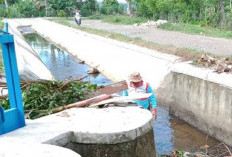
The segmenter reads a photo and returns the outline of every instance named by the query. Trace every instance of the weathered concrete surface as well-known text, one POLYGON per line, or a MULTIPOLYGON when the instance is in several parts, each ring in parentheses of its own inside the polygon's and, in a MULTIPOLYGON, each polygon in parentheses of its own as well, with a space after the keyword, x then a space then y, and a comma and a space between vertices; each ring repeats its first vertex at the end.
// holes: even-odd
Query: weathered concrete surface
POLYGON ((45 144, 36 144, 24 145, 20 145, 13 143, 9 144, 11 145, 1 145, 0 153, 0 157, 82 157, 70 149, 63 148, 56 146, 45 144))
POLYGON ((232 96, 231 98, 232 90, 232 74, 218 74, 213 72, 213 70, 199 68, 189 64, 182 63, 175 65, 172 69, 172 78, 171 87, 169 91, 172 96, 170 103, 170 113, 184 120, 190 124, 198 128, 204 132, 232 146, 232 96))
POLYGON ((170 72, 170 66, 180 58, 174 56, 161 53, 145 48, 140 47, 135 45, 125 43, 91 34, 86 33, 69 27, 45 20, 41 19, 16 19, 16 21, 20 26, 27 25, 32 25, 32 28, 36 30, 37 33, 48 39, 60 47, 82 60, 83 60, 92 67, 96 67, 102 73, 109 78, 114 81, 118 81, 127 79, 128 75, 133 72, 136 71, 140 71, 145 81, 148 81, 156 89, 162 82, 166 74, 170 72))
POLYGON ((155 157, 156 155, 154 149, 155 147, 154 142, 155 141, 151 139, 155 136, 154 135, 152 130, 149 131, 149 132, 145 134, 141 137, 129 142, 127 142, 116 144, 109 144, 111 145, 103 144, 96 144, 98 145, 90 144, 84 144, 72 142, 65 147, 75 151, 82 155, 82 157, 102 157, 106 156, 113 157, 155 157))
MULTIPOLYGON (((89 108, 71 109, 66 111, 41 118, 34 120, 30 120, 26 121, 27 126, 10 133, 0 136, 0 148, 4 145, 10 146, 11 143, 22 145, 28 144, 32 144, 43 143, 55 145, 65 147, 70 143, 93 144, 101 144, 108 145, 124 143, 128 143, 132 142, 138 138, 143 138, 148 132, 153 131, 153 127, 152 116, 150 111, 136 107, 111 107, 113 108, 97 109, 89 108)), ((150 140, 149 144, 154 143, 154 136, 149 136, 150 138, 145 140, 150 140)), ((154 147, 146 153, 155 154, 155 149, 154 147)), ((136 145, 128 145, 128 151, 136 145)))
POLYGON ((54 79, 53 75, 51 73, 43 63, 36 53, 25 40, 21 33, 19 32, 18 27, 21 25, 15 20, 4 20, 8 22, 9 26, 9 33, 13 34, 14 36, 15 44, 15 48, 17 60, 18 70, 20 75, 20 79, 28 80, 32 80, 43 79, 50 80, 54 79))

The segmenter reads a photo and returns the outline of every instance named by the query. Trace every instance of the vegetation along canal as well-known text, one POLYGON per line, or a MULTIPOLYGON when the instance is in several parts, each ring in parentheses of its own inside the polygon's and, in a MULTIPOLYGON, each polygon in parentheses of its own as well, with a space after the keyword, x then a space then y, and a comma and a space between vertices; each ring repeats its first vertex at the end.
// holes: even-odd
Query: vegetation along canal
MULTIPOLYGON (((159 105, 158 110, 158 118, 154 122, 154 130, 156 146, 156 152, 159 154, 170 154, 175 149, 192 152, 201 151, 200 147, 204 145, 215 146, 218 142, 204 134, 192 127, 183 122, 180 121, 169 115, 168 108, 161 105, 159 105)), ((84 64, 80 64, 78 59, 64 51, 47 41, 39 35, 35 34, 26 34, 24 36, 33 49, 34 49, 44 63, 53 74, 56 79, 59 80, 64 81, 72 79, 76 79, 87 74, 87 72, 90 68, 89 66, 84 64)), ((88 75, 90 76, 83 81, 90 81, 95 84, 102 85, 106 85, 111 83, 112 81, 107 78, 104 75, 100 74, 95 76, 88 75)))

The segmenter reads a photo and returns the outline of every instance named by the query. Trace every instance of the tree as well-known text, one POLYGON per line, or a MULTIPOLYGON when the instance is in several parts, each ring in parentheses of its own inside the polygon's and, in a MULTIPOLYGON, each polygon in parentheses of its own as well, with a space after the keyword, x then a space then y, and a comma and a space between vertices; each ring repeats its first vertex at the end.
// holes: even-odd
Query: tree
POLYGON ((103 5, 106 6, 111 7, 109 6, 119 5, 118 1, 116 0, 103 0, 103 5))
POLYGON ((98 6, 97 5, 97 1, 95 0, 88 0, 85 2, 84 3, 81 8, 81 14, 84 16, 88 16, 94 14, 96 11, 98 6))
POLYGON ((132 15, 132 4, 131 6, 132 0, 126 0, 128 7, 128 12, 126 12, 130 15, 132 15))
POLYGON ((219 7, 220 19, 220 25, 219 23, 220 27, 222 27, 223 28, 225 24, 226 19, 225 10, 224 1, 222 0, 218 0, 219 7))
POLYGON ((75 2, 77 1, 71 0, 67 1, 59 0, 50 0, 48 1, 49 3, 51 8, 55 10, 57 15, 58 15, 59 11, 65 11, 67 15, 71 15, 73 10, 75 10, 75 2))
POLYGON ((139 16, 146 17, 150 17, 152 16, 152 12, 150 10, 149 6, 146 1, 148 0, 135 0, 135 5, 136 15, 139 16))
POLYGON ((109 14, 118 13, 119 11, 119 4, 117 0, 103 0, 103 2, 101 8, 102 12, 101 10, 102 14, 104 9, 105 14, 109 14))
POLYGON ((4 2, 7 9, 8 5, 7 0, 4 0, 4 2))

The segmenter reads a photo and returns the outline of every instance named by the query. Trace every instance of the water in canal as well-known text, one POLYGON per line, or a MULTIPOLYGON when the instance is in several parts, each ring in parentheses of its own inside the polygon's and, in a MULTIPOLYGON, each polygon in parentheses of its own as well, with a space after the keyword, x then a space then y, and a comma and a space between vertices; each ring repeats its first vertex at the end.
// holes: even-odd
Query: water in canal
MULTIPOLYGON (((181 121, 169 115, 168 107, 163 107, 162 105, 158 105, 158 118, 154 122, 154 130, 156 146, 156 152, 159 154, 169 154, 175 149, 193 152, 197 151, 201 151, 200 146, 207 144, 210 146, 216 145, 217 141, 209 137, 206 144, 206 138, 207 136, 196 129, 181 121)), ((74 57, 66 52, 55 46, 36 34, 26 34, 24 36, 28 42, 36 52, 44 63, 53 74, 56 79, 64 81, 66 80, 75 79, 85 75, 90 68, 88 65, 83 64, 79 64, 79 60, 74 57)), ((112 83, 108 78, 101 74, 95 76, 90 76, 84 80, 90 81, 99 85, 106 85, 112 83)))

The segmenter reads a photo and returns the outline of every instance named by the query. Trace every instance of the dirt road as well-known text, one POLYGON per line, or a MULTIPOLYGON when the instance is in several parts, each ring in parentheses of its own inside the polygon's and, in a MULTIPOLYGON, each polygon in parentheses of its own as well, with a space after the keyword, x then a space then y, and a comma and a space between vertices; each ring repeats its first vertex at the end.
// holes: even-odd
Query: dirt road
POLYGON ((144 28, 132 26, 118 25, 101 22, 100 20, 83 20, 82 25, 82 26, 87 27, 98 29, 102 29, 111 32, 118 33, 129 36, 130 37, 137 37, 146 40, 154 42, 160 44, 168 45, 172 45, 179 48, 187 48, 196 50, 210 53, 221 56, 231 56, 232 54, 232 40, 228 39, 209 37, 208 37, 201 35, 191 35, 183 33, 163 30, 156 28, 144 28))

